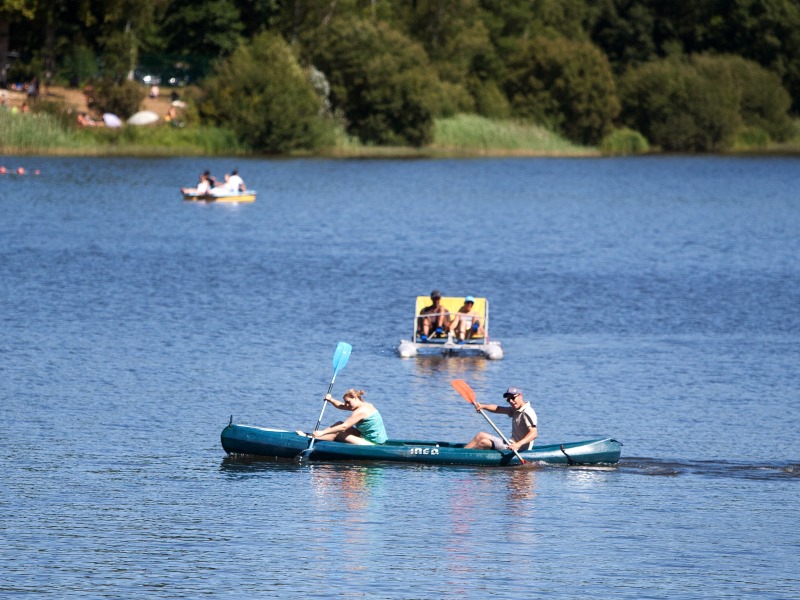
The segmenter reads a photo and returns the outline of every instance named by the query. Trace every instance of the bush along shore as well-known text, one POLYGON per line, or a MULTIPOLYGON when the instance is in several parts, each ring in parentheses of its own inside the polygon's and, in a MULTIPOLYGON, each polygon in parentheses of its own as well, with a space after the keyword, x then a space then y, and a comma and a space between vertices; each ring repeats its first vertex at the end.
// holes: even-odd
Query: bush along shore
MULTIPOLYGON (((290 150, 284 153, 266 153, 257 151, 245 143, 229 128, 198 125, 178 125, 162 122, 144 126, 124 125, 118 128, 98 127, 83 128, 73 124, 73 119, 44 111, 34 111, 26 114, 0 110, 0 154, 82 156, 248 156, 263 155, 353 157, 412 157, 549 156, 575 157, 642 154, 658 152, 659 148, 652 148, 642 134, 626 128, 616 129, 597 146, 578 145, 542 127, 514 120, 494 119, 465 114, 435 120, 433 140, 424 146, 367 145, 339 130, 329 145, 312 151, 300 149, 290 150)), ((746 130, 728 152, 741 153, 800 153, 800 121, 793 122, 794 135, 785 143, 772 143, 764 136, 746 130)))
MULTIPOLYGON (((263 155, 244 142, 230 128, 160 122, 145 126, 125 125, 113 128, 103 126, 79 127, 72 113, 60 113, 51 106, 42 111, 36 107, 29 113, 0 111, 0 152, 5 154, 95 156, 102 155, 157 156, 166 155, 206 156, 221 155, 263 155)), ((332 138, 331 143, 315 150, 293 149, 281 154, 292 156, 369 157, 416 156, 587 156, 600 154, 596 148, 577 145, 541 127, 510 120, 493 120, 473 115, 459 115, 435 120, 435 138, 425 146, 366 145, 339 129, 332 138)))

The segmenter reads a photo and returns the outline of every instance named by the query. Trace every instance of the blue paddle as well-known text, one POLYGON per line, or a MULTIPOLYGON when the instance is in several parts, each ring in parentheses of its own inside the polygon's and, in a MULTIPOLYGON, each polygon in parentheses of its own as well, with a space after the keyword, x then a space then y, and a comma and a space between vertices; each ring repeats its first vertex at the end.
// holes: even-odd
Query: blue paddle
MULTIPOLYGON (((338 372, 346 365, 352 350, 352 346, 345 342, 338 342, 333 358, 333 366, 334 372, 318 420, 312 432, 316 433, 320 426, 325 408, 328 402, 327 397, 331 392, 338 372)), ((298 455, 298 460, 302 460, 310 455, 313 449, 315 439, 312 434, 311 440, 309 446, 298 455)))

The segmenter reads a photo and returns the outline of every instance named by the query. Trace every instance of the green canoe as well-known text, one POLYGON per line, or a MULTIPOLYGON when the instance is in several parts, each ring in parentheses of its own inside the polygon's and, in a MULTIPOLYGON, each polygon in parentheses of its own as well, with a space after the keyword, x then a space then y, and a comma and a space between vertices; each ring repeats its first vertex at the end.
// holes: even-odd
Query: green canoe
MULTIPOLYGON (((338 442, 316 441, 307 459, 317 461, 373 461, 418 463, 436 465, 493 466, 512 466, 521 464, 519 460, 511 451, 464 449, 465 444, 435 441, 390 440, 382 445, 356 445, 338 442)), ((296 432, 230 423, 221 433, 221 443, 226 453, 293 459, 308 448, 310 439, 296 432)), ((553 464, 572 465, 606 465, 615 464, 619 461, 622 444, 615 439, 604 438, 584 441, 536 446, 532 449, 520 453, 525 461, 553 464)))

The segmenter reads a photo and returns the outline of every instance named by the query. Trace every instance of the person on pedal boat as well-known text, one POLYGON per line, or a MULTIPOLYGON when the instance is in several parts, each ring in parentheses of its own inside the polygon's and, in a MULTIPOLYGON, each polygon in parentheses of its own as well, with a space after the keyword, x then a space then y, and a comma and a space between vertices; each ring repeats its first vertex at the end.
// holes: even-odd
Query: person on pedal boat
POLYGON ((382 417, 378 410, 370 403, 364 401, 365 390, 348 389, 345 393, 341 402, 333 398, 330 394, 326 395, 325 399, 338 409, 352 411, 352 415, 345 420, 337 422, 327 428, 319 430, 313 433, 313 437, 320 440, 345 442, 358 445, 383 444, 388 440, 382 417))
POLYGON ((473 296, 469 295, 465 297, 464 303, 454 316, 449 326, 449 330, 455 332, 458 343, 463 343, 465 339, 469 339, 474 335, 478 335, 482 332, 480 319, 481 315, 474 309, 475 300, 473 296))
POLYGON ((437 290, 433 290, 430 296, 432 304, 422 309, 420 313, 418 324, 418 334, 422 342, 426 342, 431 337, 444 335, 450 320, 450 313, 445 307, 441 305, 441 293, 437 290))

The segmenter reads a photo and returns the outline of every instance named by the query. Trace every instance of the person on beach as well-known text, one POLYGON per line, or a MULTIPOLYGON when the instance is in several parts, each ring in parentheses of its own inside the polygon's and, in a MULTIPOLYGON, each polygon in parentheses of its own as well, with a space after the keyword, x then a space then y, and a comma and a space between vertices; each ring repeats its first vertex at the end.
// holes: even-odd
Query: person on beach
POLYGON ((77 125, 80 127, 94 127, 99 124, 91 118, 87 113, 83 112, 79 112, 77 116, 77 125))
POLYGON ((336 441, 359 445, 382 444, 388 440, 382 417, 374 405, 363 400, 365 390, 348 389, 345 393, 341 402, 333 398, 329 393, 324 398, 339 410, 352 411, 352 415, 343 421, 339 421, 328 427, 314 432, 313 437, 319 440, 336 441))
POLYGON ((433 290, 430 296, 432 304, 426 307, 421 310, 418 322, 418 334, 422 342, 428 341, 429 337, 438 336, 442 336, 448 327, 450 317, 450 313, 445 307, 441 305, 441 293, 437 290, 433 290))
POLYGON ((538 418, 533 408, 524 399, 522 391, 515 387, 509 387, 503 395, 509 406, 504 406, 487 404, 485 405, 475 401, 476 411, 486 410, 490 412, 505 414, 512 418, 512 434, 508 446, 500 437, 484 432, 480 432, 468 443, 463 448, 468 449, 486 449, 522 451, 531 449, 538 434, 538 418))

